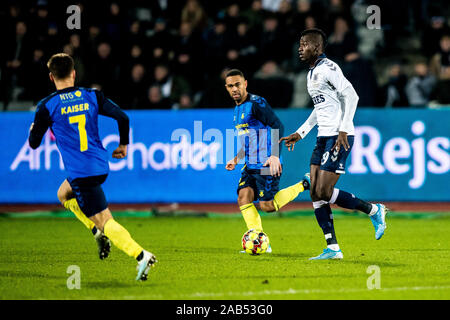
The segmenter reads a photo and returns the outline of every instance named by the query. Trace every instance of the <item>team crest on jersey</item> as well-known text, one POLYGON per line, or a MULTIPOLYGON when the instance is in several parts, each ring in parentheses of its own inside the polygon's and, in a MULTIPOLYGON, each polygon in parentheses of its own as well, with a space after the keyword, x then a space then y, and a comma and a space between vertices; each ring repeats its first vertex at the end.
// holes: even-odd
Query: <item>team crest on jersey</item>
POLYGON ((244 119, 245 116, 244 113, 242 113, 241 118, 242 119, 244 119))
POLYGON ((264 191, 262 190, 260 190, 259 197, 263 197, 264 195, 264 191))
POLYGON ((77 90, 75 93, 76 98, 77 97, 80 97, 82 95, 81 91, 77 90))

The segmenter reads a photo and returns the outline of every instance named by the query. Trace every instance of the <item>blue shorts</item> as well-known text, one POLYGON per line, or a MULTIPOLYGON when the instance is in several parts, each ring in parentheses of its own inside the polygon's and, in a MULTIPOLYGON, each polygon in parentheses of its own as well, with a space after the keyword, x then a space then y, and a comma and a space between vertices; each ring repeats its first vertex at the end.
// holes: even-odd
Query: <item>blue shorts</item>
POLYGON ((70 178, 67 179, 71 187, 80 208, 84 214, 88 217, 94 216, 96 214, 106 209, 108 205, 106 198, 101 186, 107 178, 107 174, 104 175, 94 176, 72 179, 70 178))
MULTIPOLYGON (((244 165, 239 183, 237 190, 238 195, 240 190, 247 187, 251 187, 253 189, 255 197, 254 196, 254 201, 271 201, 279 190, 279 182, 281 176, 275 177, 269 174, 265 175, 261 174, 261 170, 247 169, 244 165)), ((267 167, 262 170, 268 169, 267 167)))
POLYGON ((350 148, 346 151, 343 146, 341 146, 339 152, 331 151, 336 141, 338 136, 322 137, 317 137, 317 142, 312 154, 310 164, 313 165, 320 165, 320 169, 326 171, 333 172, 339 174, 345 174, 345 170, 346 160, 350 152, 354 142, 354 136, 347 136, 348 141, 350 148))

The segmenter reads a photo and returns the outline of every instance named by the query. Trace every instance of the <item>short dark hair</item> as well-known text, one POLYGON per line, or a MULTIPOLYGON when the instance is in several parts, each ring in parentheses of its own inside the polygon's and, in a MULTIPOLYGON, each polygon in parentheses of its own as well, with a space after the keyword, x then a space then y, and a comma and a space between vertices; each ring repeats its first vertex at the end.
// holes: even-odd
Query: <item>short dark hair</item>
POLYGON ((65 53, 57 53, 59 54, 54 54, 49 60, 47 64, 47 66, 54 77, 54 78, 59 79, 64 79, 70 76, 71 73, 74 69, 74 62, 73 58, 69 55, 65 53))
POLYGON ((245 77, 243 73, 243 72, 238 69, 232 69, 226 73, 226 79, 227 77, 236 76, 238 75, 244 78, 245 80, 245 77))
POLYGON ((301 38, 302 37, 309 34, 318 35, 321 37, 322 45, 322 49, 324 50, 327 44, 327 37, 325 33, 320 29, 316 28, 305 29, 301 34, 301 38))

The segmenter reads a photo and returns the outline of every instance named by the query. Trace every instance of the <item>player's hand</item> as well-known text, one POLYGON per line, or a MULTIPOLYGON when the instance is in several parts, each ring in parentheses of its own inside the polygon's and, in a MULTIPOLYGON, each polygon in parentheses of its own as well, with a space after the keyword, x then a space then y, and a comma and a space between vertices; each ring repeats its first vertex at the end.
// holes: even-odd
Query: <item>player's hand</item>
POLYGON ((112 157, 117 159, 121 159, 125 157, 127 154, 127 145, 119 145, 113 152, 112 157))
POLYGON ((350 148, 347 137, 347 133, 346 132, 342 132, 340 131, 337 139, 332 149, 331 148, 332 152, 335 148, 338 153, 340 149, 341 144, 347 152, 350 148))
POLYGON ((281 175, 282 171, 282 167, 280 161, 278 157, 273 155, 269 157, 263 166, 265 167, 268 166, 270 167, 270 172, 272 176, 276 176, 277 177, 281 175))
POLYGON ((297 141, 301 140, 301 136, 296 132, 286 137, 282 137, 279 141, 280 144, 283 141, 285 141, 285 145, 288 149, 288 151, 292 151, 294 150, 294 146, 297 141))
POLYGON ((234 170, 237 163, 236 158, 232 158, 234 159, 229 160, 226 165, 226 170, 230 171, 234 170))

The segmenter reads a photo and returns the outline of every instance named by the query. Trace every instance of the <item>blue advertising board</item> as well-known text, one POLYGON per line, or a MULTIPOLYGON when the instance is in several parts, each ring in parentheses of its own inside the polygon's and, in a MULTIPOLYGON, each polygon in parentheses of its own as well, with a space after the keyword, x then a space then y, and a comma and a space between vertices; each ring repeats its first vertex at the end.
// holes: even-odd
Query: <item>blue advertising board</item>
MULTIPOLYGON (((126 111, 130 118, 130 141, 127 158, 119 160, 110 157, 110 174, 103 187, 110 203, 192 202, 235 202, 241 165, 231 172, 225 170, 225 164, 236 154, 237 142, 233 131, 233 110, 201 110, 179 111, 126 111)), ((355 117, 355 142, 347 163, 346 174, 341 177, 336 187, 353 193, 361 198, 374 201, 450 201, 449 175, 450 165, 450 110, 402 109, 370 109, 358 107, 355 117)), ((56 193, 59 186, 67 176, 54 139, 50 131, 47 132, 40 147, 33 151, 27 143, 28 129, 35 115, 30 112, 5 112, 0 114, 0 128, 3 139, 0 140, 0 203, 57 203, 56 193)), ((317 129, 313 129, 305 139, 297 143, 294 151, 290 152, 284 147, 282 151, 283 163, 282 188, 298 182, 305 172, 309 172, 309 160, 315 144, 317 129)), ((118 144, 119 139, 117 125, 114 120, 104 117, 99 117, 100 138, 110 155, 118 144)), ((285 126, 285 135, 294 132, 308 117, 311 110, 296 109, 276 111, 285 126)), ((309 195, 303 194, 296 201, 310 201, 309 195)))

